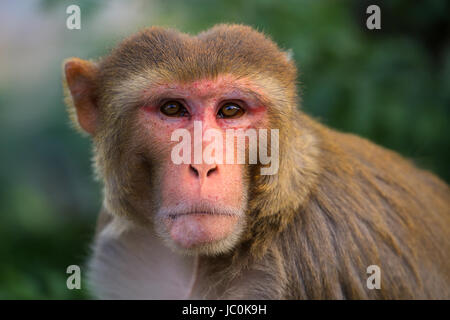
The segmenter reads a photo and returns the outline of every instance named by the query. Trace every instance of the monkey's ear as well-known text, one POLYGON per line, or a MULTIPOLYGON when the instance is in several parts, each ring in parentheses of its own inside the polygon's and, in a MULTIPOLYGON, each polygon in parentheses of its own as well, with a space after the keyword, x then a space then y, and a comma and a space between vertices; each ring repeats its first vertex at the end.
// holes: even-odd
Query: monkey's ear
POLYGON ((99 111, 96 102, 96 77, 98 69, 95 63, 77 58, 69 58, 64 61, 63 66, 63 83, 65 99, 71 119, 77 128, 79 128, 92 135, 96 134, 98 115, 99 111))

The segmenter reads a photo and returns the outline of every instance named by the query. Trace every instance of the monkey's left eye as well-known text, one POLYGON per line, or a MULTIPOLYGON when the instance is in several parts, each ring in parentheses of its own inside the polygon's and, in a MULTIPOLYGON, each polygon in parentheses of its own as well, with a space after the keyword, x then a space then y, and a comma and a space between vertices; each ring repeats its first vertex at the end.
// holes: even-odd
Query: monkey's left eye
POLYGON ((165 103, 165 104, 161 106, 160 111, 167 116, 172 117, 183 117, 189 114, 188 113, 187 109, 179 102, 175 101, 170 101, 165 103))
POLYGON ((244 109, 242 108, 238 105, 234 103, 227 103, 220 108, 218 112, 218 117, 221 118, 236 118, 241 117, 244 113, 244 109))

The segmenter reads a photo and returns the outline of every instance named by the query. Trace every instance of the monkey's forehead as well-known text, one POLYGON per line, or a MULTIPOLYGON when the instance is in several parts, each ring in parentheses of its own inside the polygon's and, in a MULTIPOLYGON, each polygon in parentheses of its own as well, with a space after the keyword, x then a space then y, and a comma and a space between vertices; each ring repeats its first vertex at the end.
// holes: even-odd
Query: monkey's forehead
POLYGON ((248 77, 256 73, 265 74, 277 79, 282 83, 288 85, 295 82, 296 76, 295 66, 286 53, 279 49, 276 44, 263 34, 247 26, 239 25, 219 25, 195 36, 191 36, 172 29, 167 29, 159 27, 151 27, 127 38, 108 56, 100 62, 100 81, 107 81, 141 74, 143 70, 159 70, 161 76, 165 76, 178 81, 191 81, 204 78, 214 78, 221 74, 232 74, 243 77, 248 77))

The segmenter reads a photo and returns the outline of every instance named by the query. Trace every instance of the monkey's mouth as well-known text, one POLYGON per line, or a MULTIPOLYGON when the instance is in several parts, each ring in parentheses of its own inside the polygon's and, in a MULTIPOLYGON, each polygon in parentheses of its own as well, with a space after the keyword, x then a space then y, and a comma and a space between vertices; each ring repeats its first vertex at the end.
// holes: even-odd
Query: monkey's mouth
POLYGON ((240 209, 234 207, 224 206, 220 206, 209 201, 201 201, 196 203, 182 202, 172 206, 160 208, 157 215, 169 236, 176 245, 185 249, 195 248, 210 243, 216 242, 227 238, 233 231, 244 212, 240 209))
POLYGON ((212 216, 216 215, 229 216, 229 217, 236 216, 236 214, 227 213, 219 212, 214 212, 210 211, 212 212, 185 212, 173 214, 169 214, 168 217, 169 219, 173 219, 174 220, 178 218, 183 216, 198 215, 207 215, 212 216))
POLYGON ((219 208, 214 208, 215 210, 160 210, 158 215, 172 241, 178 246, 185 249, 195 248, 206 244, 216 242, 226 238, 232 233, 240 217, 239 212, 235 210, 217 210, 219 208))
POLYGON ((226 216, 230 217, 235 216, 240 216, 244 214, 243 210, 235 207, 214 204, 209 201, 202 201, 195 203, 191 203, 182 201, 176 205, 163 207, 158 210, 157 214, 158 218, 175 220, 176 219, 185 216, 226 216))

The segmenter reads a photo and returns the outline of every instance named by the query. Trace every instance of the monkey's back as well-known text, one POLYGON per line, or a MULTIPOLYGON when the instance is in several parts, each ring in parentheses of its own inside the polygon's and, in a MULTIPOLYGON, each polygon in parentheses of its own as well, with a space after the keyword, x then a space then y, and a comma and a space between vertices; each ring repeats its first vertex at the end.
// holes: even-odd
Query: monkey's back
POLYGON ((450 298, 450 191, 448 185, 430 173, 419 169, 397 154, 356 136, 337 132, 315 123, 315 131, 320 139, 321 165, 317 186, 288 229, 283 234, 279 243, 284 256, 296 262, 289 264, 287 282, 298 284, 288 286, 289 296, 293 298, 342 298, 355 299, 378 298, 450 298), (369 265, 378 265, 381 271, 381 289, 367 289, 366 280, 371 275, 366 272, 369 265))

